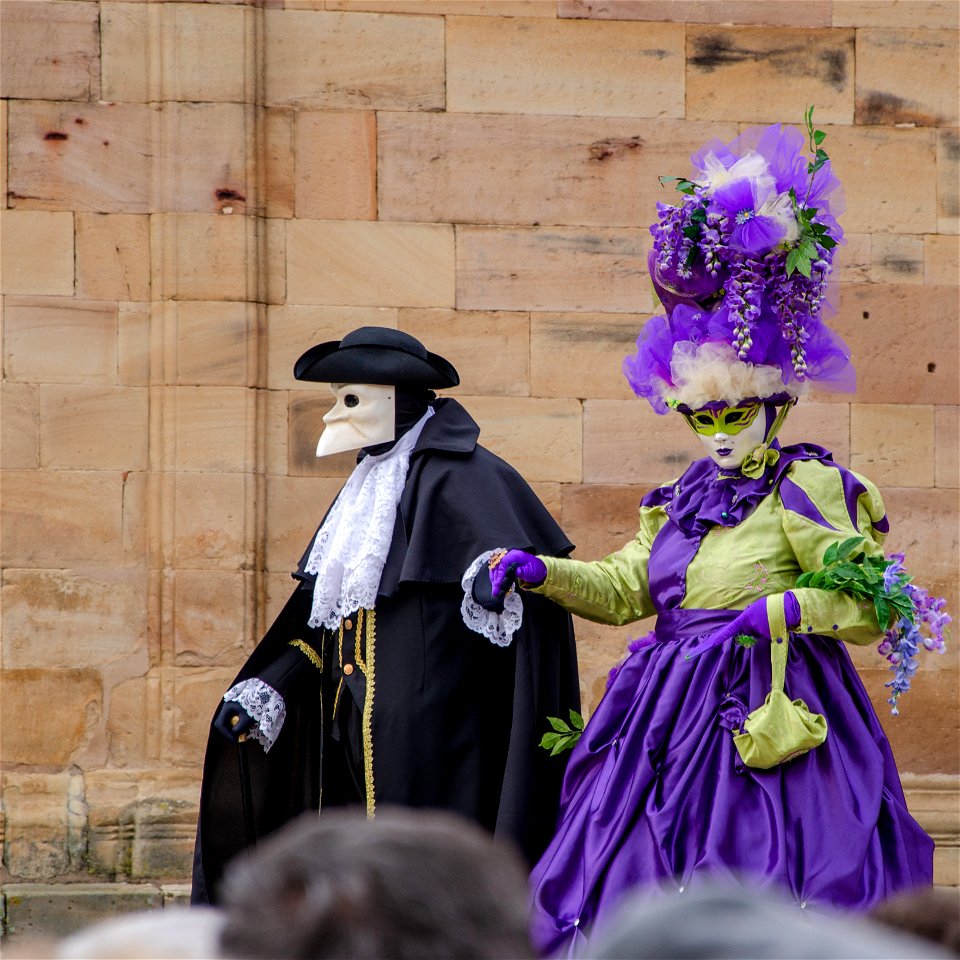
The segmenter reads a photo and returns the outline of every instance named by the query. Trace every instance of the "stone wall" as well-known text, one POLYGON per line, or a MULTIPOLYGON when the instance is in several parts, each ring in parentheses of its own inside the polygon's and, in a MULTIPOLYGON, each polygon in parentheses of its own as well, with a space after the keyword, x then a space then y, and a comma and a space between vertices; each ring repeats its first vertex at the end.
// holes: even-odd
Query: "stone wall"
MULTIPOLYGON (((958 603, 958 7, 955 2, 626 0, 414 0, 211 2, 3 0, 2 13, 3 339, 3 867, 18 882, 66 878, 181 879, 187 876, 204 736, 221 692, 289 591, 289 572, 349 466, 348 456, 317 462, 312 455, 327 395, 294 382, 290 365, 304 347, 369 322, 413 332, 461 369, 459 396, 481 423, 485 442, 531 480, 586 559, 604 554, 632 536, 638 498, 697 454, 686 432, 631 395, 618 368, 653 304, 644 264, 660 175, 686 173, 688 153, 709 136, 728 138, 752 123, 797 122, 812 102, 848 198, 836 325, 852 345, 861 383, 855 396, 817 395, 791 415, 785 438, 817 440, 883 487, 893 527, 889 547, 904 550, 919 580, 958 603)), ((885 664, 871 648, 853 653, 892 739, 914 809, 940 841, 938 879, 957 883, 958 656, 956 643, 943 658, 929 657, 897 720, 884 707, 885 664)), ((585 702, 595 704, 607 669, 636 631, 579 625, 585 702)))

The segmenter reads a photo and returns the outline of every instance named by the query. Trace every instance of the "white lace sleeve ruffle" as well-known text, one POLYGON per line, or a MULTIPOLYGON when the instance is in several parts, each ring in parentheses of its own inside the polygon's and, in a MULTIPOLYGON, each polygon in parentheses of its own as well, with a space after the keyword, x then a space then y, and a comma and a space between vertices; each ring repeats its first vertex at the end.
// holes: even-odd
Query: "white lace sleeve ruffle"
POLYGON ((461 584, 464 590, 461 611, 463 621, 470 630, 483 636, 500 647, 507 647, 511 643, 512 637, 522 623, 523 609, 522 600, 515 587, 511 587, 504 599, 504 610, 498 614, 479 605, 474 599, 472 593, 473 584, 477 574, 494 553, 505 548, 498 548, 486 552, 477 557, 469 566, 462 577, 461 584))
POLYGON ((257 726, 251 730, 249 735, 263 746, 264 752, 268 752, 274 743, 282 727, 286 713, 283 697, 269 685, 255 677, 238 682, 224 694, 223 700, 237 702, 256 722, 257 726))

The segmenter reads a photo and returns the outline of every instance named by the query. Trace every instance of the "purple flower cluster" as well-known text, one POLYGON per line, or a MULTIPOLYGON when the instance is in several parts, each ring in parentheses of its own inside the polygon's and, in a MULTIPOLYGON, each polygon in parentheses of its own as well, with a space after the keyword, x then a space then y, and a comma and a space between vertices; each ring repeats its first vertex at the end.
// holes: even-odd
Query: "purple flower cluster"
POLYGON ((885 684, 893 693, 888 700, 893 716, 899 715, 898 701, 901 694, 910 689, 911 681, 919 667, 918 655, 921 648, 942 654, 945 650, 947 627, 952 618, 945 612, 945 599, 930 596, 928 592, 911 581, 904 568, 904 554, 896 553, 890 556, 891 563, 883 572, 883 589, 887 595, 901 591, 910 598, 913 608, 913 619, 902 617, 888 630, 877 651, 889 661, 895 678, 885 684))

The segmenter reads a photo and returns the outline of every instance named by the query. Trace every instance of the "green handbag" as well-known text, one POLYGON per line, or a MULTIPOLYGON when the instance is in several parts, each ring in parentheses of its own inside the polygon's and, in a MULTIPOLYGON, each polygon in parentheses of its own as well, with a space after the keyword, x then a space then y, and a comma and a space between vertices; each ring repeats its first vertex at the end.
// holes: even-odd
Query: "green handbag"
POLYGON ((771 641, 772 687, 763 704, 751 712, 744 721, 743 731, 734 730, 734 743, 744 765, 758 769, 769 769, 803 754, 824 743, 828 732, 827 721, 823 715, 811 713, 803 700, 791 700, 784 694, 784 685, 789 637, 781 603, 767 603, 773 637, 783 637, 783 642, 771 641))

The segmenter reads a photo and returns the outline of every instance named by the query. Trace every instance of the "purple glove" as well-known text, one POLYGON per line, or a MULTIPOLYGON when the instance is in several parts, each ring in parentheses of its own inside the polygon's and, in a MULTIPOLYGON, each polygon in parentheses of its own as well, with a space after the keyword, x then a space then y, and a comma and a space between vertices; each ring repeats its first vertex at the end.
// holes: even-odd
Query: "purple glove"
POLYGON ((490 578, 493 595, 497 597, 504 596, 512 585, 518 581, 534 586, 541 584, 546 579, 547 571, 543 562, 536 556, 517 549, 511 549, 506 553, 495 567, 491 570, 490 578))
MULTIPOLYGON (((686 660, 706 650, 742 635, 760 639, 772 640, 767 612, 767 597, 761 597, 751 603, 735 618, 688 653, 686 660)), ((801 619, 801 612, 799 603, 791 591, 783 593, 785 621, 790 629, 799 626, 801 619)))

